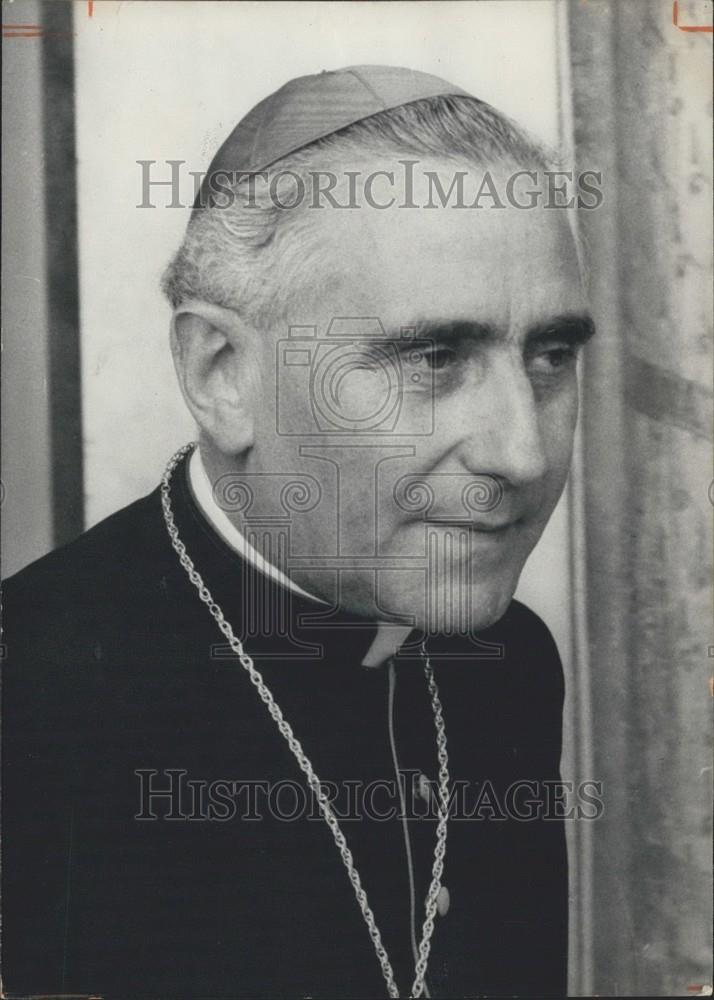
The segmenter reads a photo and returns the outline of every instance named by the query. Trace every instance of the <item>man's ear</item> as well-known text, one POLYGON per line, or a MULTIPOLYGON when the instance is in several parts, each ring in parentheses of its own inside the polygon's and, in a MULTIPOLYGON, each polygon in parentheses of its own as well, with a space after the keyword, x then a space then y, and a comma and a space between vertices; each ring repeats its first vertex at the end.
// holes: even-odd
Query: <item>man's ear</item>
POLYGON ((241 454, 253 445, 258 395, 256 391, 259 370, 256 332, 242 321, 235 311, 198 300, 190 300, 176 308, 171 325, 171 350, 182 393, 191 413, 201 429, 222 453, 233 455, 241 454))

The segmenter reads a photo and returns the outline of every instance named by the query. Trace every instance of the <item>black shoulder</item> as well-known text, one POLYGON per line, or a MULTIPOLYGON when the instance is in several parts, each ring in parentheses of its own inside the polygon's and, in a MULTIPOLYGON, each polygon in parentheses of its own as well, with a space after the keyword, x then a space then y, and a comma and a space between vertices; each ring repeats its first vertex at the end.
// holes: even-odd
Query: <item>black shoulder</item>
POLYGON ((137 568, 160 563, 165 557, 165 532, 161 529, 160 493, 156 490, 147 496, 114 513, 71 542, 42 557, 3 582, 2 595, 4 636, 16 631, 32 631, 41 623, 43 632, 53 625, 64 631, 73 618, 85 616, 93 606, 120 599, 137 586, 146 575, 137 568))
POLYGON ((92 575, 122 563, 131 561, 132 555, 144 552, 154 533, 159 507, 157 490, 105 518, 71 542, 54 550, 3 581, 3 593, 6 597, 39 595, 51 591, 66 592, 92 575))
POLYGON ((564 676, 561 658, 556 642, 548 626, 538 614, 518 600, 512 600, 503 617, 481 635, 489 641, 497 643, 502 647, 504 658, 521 676, 526 689, 533 687, 548 689, 557 700, 562 701, 564 693, 564 676))
POLYGON ((98 704, 119 704, 119 694, 108 687, 111 677, 124 676, 136 651, 129 652, 129 642, 146 646, 147 629, 166 599, 162 581, 170 568, 172 551, 163 524, 158 489, 97 524, 74 541, 37 560, 2 584, 3 697, 6 742, 22 747, 25 733, 54 732, 54 745, 64 745, 74 731, 83 733, 98 704))
POLYGON ((540 616, 526 605, 519 601, 514 599, 510 604, 504 617, 498 625, 512 635, 520 636, 525 643, 542 649, 544 653, 548 653, 560 662, 560 657, 556 643, 549 628, 540 616))

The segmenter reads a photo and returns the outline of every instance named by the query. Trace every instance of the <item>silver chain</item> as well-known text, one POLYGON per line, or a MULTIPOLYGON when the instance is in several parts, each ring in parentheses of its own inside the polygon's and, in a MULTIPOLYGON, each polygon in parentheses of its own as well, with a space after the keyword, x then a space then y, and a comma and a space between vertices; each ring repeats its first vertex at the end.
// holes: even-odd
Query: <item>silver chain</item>
MULTIPOLYGON (((399 994, 393 970, 351 853, 321 782, 303 748, 259 672, 196 569, 179 535, 172 511, 170 496, 171 477, 177 465, 196 445, 192 442, 179 449, 168 462, 161 483, 161 499, 164 518, 172 546, 193 585, 245 670, 281 734, 286 741, 318 802, 322 815, 334 838, 375 949, 390 997, 398 998, 399 994)), ((437 836, 432 869, 432 880, 426 897, 425 917, 410 997, 419 998, 423 992, 445 857, 449 803, 449 777, 445 727, 438 688, 425 646, 421 644, 424 669, 432 704, 436 731, 439 773, 437 836)))

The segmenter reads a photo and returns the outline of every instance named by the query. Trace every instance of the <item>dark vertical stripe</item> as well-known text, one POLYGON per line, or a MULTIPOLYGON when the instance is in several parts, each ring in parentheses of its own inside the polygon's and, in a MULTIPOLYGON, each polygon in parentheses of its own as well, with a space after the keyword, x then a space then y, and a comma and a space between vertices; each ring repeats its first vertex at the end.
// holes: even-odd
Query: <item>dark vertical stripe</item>
POLYGON ((59 546, 77 536, 84 528, 82 432, 80 367, 76 168, 74 88, 73 2, 43 2, 43 23, 48 33, 43 39, 42 67, 44 98, 45 175, 49 367, 49 405, 54 543, 59 546))

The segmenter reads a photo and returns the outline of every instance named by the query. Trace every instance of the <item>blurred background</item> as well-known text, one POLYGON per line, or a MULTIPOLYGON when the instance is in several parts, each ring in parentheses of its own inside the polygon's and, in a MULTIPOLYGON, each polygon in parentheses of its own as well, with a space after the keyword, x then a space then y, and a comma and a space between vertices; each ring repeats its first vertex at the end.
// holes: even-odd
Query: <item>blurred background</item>
POLYGON ((152 209, 142 204, 142 161, 153 161, 151 179, 170 181, 169 160, 182 160, 182 203, 192 201, 190 170, 204 171, 221 140, 250 107, 291 77, 350 64, 392 62, 440 75, 491 103, 570 156, 578 169, 602 170, 604 203, 578 220, 589 259, 592 305, 600 336, 588 347, 583 370, 583 400, 573 473, 556 514, 525 572, 517 595, 546 619, 559 644, 567 678, 563 776, 603 782, 604 815, 595 822, 568 822, 571 874, 570 995, 695 995, 711 989, 711 721, 714 638, 711 633, 712 485, 711 106, 712 4, 709 0, 496 0, 410 4, 149 2, 9 0, 3 3, 3 414, 2 505, 3 576, 11 574, 155 486, 170 453, 195 434, 177 389, 168 351, 169 311, 158 290, 159 278, 185 227, 189 210, 173 206, 169 186, 151 188, 152 209))

